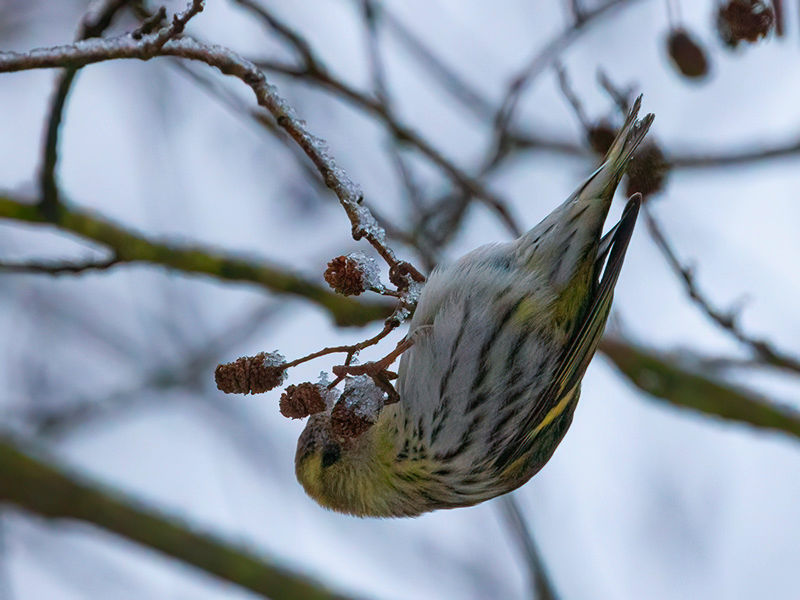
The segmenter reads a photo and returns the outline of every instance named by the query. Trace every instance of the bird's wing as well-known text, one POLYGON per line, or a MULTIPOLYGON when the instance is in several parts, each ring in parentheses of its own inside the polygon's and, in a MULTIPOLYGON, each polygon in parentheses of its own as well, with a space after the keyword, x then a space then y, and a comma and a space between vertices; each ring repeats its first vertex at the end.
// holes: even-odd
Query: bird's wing
POLYGON ((551 386, 557 398, 570 390, 580 382, 602 336, 613 298, 614 291, 638 214, 641 203, 641 195, 637 194, 630 199, 615 230, 608 253, 608 258, 602 276, 584 320, 566 350, 551 386))
POLYGON ((609 232, 610 238, 604 238, 598 258, 600 262, 598 272, 606 253, 608 257, 601 279, 595 289, 591 303, 580 326, 574 334, 558 362, 558 368, 546 390, 539 398, 537 405, 525 419, 519 429, 519 433, 509 444, 496 463, 496 468, 503 469, 529 453, 543 422, 549 422, 558 415, 549 416, 550 411, 566 409, 566 403, 561 403, 579 384, 595 352, 603 332, 612 302, 614 290, 641 205, 641 195, 636 194, 629 201, 618 224, 609 232))

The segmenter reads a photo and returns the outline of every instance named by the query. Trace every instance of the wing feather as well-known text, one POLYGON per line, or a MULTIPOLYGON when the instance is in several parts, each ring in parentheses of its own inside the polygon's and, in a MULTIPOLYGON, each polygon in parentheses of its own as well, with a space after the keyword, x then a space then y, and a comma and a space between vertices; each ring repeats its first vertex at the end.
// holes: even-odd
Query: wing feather
POLYGON ((608 255, 601 278, 595 289, 591 303, 582 322, 564 351, 552 380, 529 415, 525 417, 517 437, 510 442, 505 452, 501 454, 495 466, 501 470, 528 454, 538 432, 538 427, 552 410, 556 409, 567 394, 578 386, 596 350, 604 329, 613 298, 614 291, 638 214, 641 203, 641 195, 636 194, 628 202, 619 223, 609 233, 610 237, 604 238, 598 258, 598 274, 604 259, 608 255))

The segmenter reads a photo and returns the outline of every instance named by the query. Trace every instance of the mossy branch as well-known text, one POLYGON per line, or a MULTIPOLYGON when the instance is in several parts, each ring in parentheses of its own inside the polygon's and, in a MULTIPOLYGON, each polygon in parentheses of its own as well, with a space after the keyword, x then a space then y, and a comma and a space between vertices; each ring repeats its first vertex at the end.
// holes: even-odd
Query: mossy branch
POLYGON ((60 204, 52 218, 41 211, 35 204, 22 202, 0 194, 0 218, 33 223, 48 224, 112 248, 116 260, 115 264, 141 262, 161 265, 182 272, 203 274, 226 280, 254 283, 273 292, 298 296, 315 303, 328 311, 338 325, 362 325, 390 316, 394 307, 386 302, 357 301, 334 293, 326 287, 307 280, 285 268, 238 257, 199 246, 181 246, 147 238, 95 214, 67 204, 60 204))
POLYGON ((688 408, 710 415, 751 425, 760 428, 775 430, 800 438, 800 412, 789 407, 777 404, 746 390, 716 380, 691 370, 655 351, 636 346, 623 340, 607 336, 601 341, 600 349, 626 378, 642 391, 676 406, 688 408))
POLYGON ((303 598, 309 600, 347 600, 345 596, 333 593, 317 583, 284 567, 272 564, 262 557, 213 535, 200 532, 195 528, 124 496, 83 480, 59 468, 54 467, 22 450, 10 438, 0 436, 0 500, 49 519, 68 519, 89 523, 184 562, 227 581, 274 600, 303 598))

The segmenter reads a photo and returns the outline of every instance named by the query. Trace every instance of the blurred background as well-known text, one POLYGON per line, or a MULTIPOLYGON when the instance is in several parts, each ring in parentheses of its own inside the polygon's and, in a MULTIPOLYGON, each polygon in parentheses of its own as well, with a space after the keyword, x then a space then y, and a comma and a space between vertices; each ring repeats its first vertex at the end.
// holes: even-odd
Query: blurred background
MULTIPOLYGON (((330 258, 371 247, 352 240, 347 216, 308 160, 241 83, 204 65, 170 58, 99 63, 80 70, 68 91, 56 144, 46 142, 61 71, 41 70, 0 74, 0 319, 1 445, 0 599, 157 598, 252 598, 257 592, 187 564, 180 542, 168 558, 152 543, 131 542, 135 514, 97 528, 96 499, 119 494, 124 505, 158 513, 180 531, 211 533, 220 548, 243 548, 263 563, 346 597, 393 599, 415 598, 792 599, 800 597, 796 572, 800 551, 800 363, 798 168, 800 164, 800 26, 794 2, 621 0, 363 1, 207 0, 206 9, 189 23, 186 34, 230 48, 255 62, 365 194, 365 201, 388 231, 390 247, 425 272, 482 244, 513 237, 491 202, 500 203, 520 229, 530 228, 573 191, 596 166, 604 135, 621 121, 621 106, 640 92, 656 120, 635 177, 621 187, 646 192, 646 207, 632 241, 603 348, 588 370, 572 428, 548 465, 509 502, 500 501, 403 520, 364 520, 328 512, 306 497, 294 478, 293 451, 304 422, 285 419, 278 412, 279 389, 257 396, 224 395, 213 385, 215 364, 275 348, 291 359, 330 345, 356 343, 381 331, 381 320, 341 328, 320 304, 247 281, 165 267, 161 258, 107 264, 115 250, 57 225, 33 224, 16 209, 55 194, 68 210, 80 210, 174 249, 189 245, 288 272, 324 288, 322 274, 330 258), (53 483, 49 463, 84 485, 79 492, 53 483), (19 468, 19 451, 38 461, 19 468)), ((3 0, 0 4, 0 49, 17 52, 73 42, 88 9, 114 14, 102 35, 116 36, 137 28, 159 5, 130 2, 3 0)), ((312 380, 338 360, 331 356, 293 369, 286 384, 312 380)), ((361 360, 383 355, 403 333, 402 328, 361 360)), ((167 3, 169 15, 185 4, 167 3)), ((295 591, 271 597, 304 597, 295 591)))

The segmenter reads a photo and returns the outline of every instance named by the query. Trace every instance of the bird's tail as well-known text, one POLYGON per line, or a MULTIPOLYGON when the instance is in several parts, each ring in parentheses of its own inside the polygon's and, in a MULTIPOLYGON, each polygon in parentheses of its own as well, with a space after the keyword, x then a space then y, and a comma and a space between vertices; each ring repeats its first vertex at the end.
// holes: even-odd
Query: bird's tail
POLYGON ((626 170, 634 153, 646 135, 654 119, 654 114, 649 114, 638 120, 638 114, 641 107, 642 96, 640 95, 633 104, 626 118, 615 139, 607 153, 603 163, 579 192, 579 196, 588 191, 587 197, 598 196, 604 196, 610 186, 612 194, 626 170))
MULTIPOLYGON (((646 135, 654 119, 652 113, 638 120, 641 103, 641 95, 633 104, 623 125, 620 129, 602 164, 574 194, 517 242, 522 261, 534 267, 544 264, 553 266, 548 278, 557 290, 567 285, 587 259, 592 266, 597 252, 588 252, 591 247, 597 248, 600 240, 602 229, 616 189, 634 153, 646 135)), ((586 273, 595 271, 593 265, 586 273)))
POLYGON ((616 189, 630 162, 633 155, 645 137, 654 119, 654 114, 649 114, 638 120, 638 114, 641 107, 642 96, 640 95, 633 104, 623 124, 608 151, 602 164, 572 196, 560 208, 561 214, 558 218, 569 224, 576 226, 579 230, 576 241, 580 245, 584 243, 594 243, 599 240, 599 235, 612 201, 616 189))

